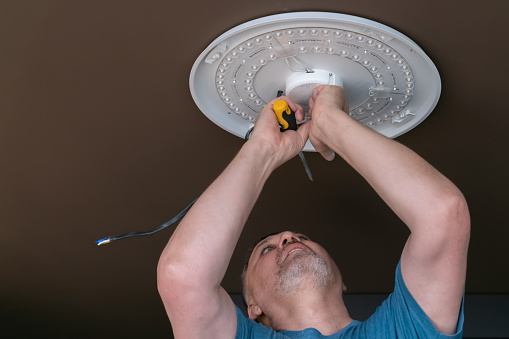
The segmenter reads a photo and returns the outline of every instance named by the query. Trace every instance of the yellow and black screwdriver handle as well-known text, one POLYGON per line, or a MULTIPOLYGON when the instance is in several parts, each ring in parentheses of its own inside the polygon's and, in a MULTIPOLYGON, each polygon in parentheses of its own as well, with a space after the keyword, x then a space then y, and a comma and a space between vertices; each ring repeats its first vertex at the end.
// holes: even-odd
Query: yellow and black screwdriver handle
MULTIPOLYGON (((287 102, 281 99, 276 101, 273 105, 273 109, 276 115, 280 128, 281 132, 288 130, 296 130, 298 129, 295 113, 290 108, 287 102)), ((310 170, 302 151, 300 151, 299 156, 302 162, 308 176, 311 181, 314 181, 310 170)), ((278 92, 278 97, 280 96, 281 92, 282 91, 278 92)))
POLYGON ((282 132, 288 130, 288 129, 293 130, 297 130, 297 123, 296 119, 295 114, 290 108, 287 102, 283 100, 277 100, 273 105, 273 109, 275 113, 282 132))

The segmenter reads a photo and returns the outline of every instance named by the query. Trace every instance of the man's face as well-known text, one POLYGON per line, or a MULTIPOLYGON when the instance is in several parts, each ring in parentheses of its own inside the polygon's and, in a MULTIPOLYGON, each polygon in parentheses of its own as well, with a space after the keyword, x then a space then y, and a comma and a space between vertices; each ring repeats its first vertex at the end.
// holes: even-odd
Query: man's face
POLYGON ((323 247, 312 241, 303 234, 291 232, 283 232, 267 238, 258 243, 251 255, 245 279, 245 286, 248 296, 254 298, 257 304, 261 305, 277 300, 281 297, 295 292, 304 287, 309 288, 309 286, 326 288, 333 284, 338 283, 342 284, 339 271, 333 261, 323 247))

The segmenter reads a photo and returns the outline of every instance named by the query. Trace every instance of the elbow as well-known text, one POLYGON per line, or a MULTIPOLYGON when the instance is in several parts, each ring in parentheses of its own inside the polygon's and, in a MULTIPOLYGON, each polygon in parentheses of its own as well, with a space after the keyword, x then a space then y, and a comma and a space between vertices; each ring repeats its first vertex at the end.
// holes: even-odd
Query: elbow
POLYGON ((207 280, 200 272, 199 268, 194 265, 187 264, 167 256, 164 253, 159 260, 157 268, 157 287, 160 295, 166 299, 170 298, 176 300, 187 296, 190 294, 195 294, 197 290, 203 289, 207 280))
POLYGON ((421 258, 425 258, 427 263, 436 263, 440 260, 448 258, 455 262, 459 260, 466 263, 466 259, 470 238, 470 219, 467 202, 459 190, 455 192, 443 192, 439 195, 435 195, 434 198, 428 200, 428 205, 424 213, 416 218, 416 223, 413 225, 411 239, 412 252, 415 257, 421 258))
POLYGON ((171 269, 168 265, 166 258, 165 259, 162 255, 158 262, 157 271, 157 287, 160 295, 162 296, 167 295, 169 291, 169 287, 173 286, 172 285, 171 280, 172 280, 171 269))
MULTIPOLYGON (((160 296, 164 304, 170 320, 179 319, 182 310, 189 307, 189 305, 199 305, 203 303, 203 300, 208 300, 210 293, 210 287, 205 283, 203 277, 198 277, 189 269, 189 265, 185 265, 165 257, 163 255, 160 259, 157 268, 157 288, 160 296)), ((198 315, 201 310, 193 310, 194 314, 198 315)))
POLYGON ((455 242, 468 246, 470 235, 470 216, 467 202, 462 193, 458 189, 458 191, 441 198, 435 217, 439 219, 432 223, 440 227, 440 233, 444 235, 447 239, 454 239, 455 242))
POLYGON ((162 255, 158 263, 157 270, 157 288, 171 323, 174 325, 182 318, 182 311, 191 305, 199 305, 200 303, 194 289, 186 282, 181 270, 177 264, 162 255))
POLYGON ((456 226, 461 233, 470 234, 470 215, 467 202, 465 198, 462 193, 458 191, 458 193, 451 199, 450 206, 450 210, 451 218, 456 221, 456 226))
POLYGON ((163 255, 159 260, 157 268, 157 287, 160 295, 165 299, 172 298, 172 296, 179 296, 185 289, 182 282, 183 280, 181 271, 176 264, 163 255))

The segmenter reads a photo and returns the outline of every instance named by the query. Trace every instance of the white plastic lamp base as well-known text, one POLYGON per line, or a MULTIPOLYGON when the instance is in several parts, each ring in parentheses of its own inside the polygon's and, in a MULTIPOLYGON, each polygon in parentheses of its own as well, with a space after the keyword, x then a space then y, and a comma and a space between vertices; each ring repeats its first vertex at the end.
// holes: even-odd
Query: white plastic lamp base
POLYGON ((330 72, 322 70, 313 70, 313 72, 296 72, 288 77, 286 80, 285 93, 293 102, 303 107, 306 115, 306 120, 310 119, 309 108, 309 100, 315 88, 322 85, 330 85, 343 86, 342 80, 334 74, 330 72))
MULTIPOLYGON (((222 128, 242 138, 253 125, 261 109, 281 91, 308 111, 307 102, 314 87, 323 84, 342 85, 349 102, 351 117, 378 132, 392 138, 407 132, 425 119, 437 104, 441 89, 440 77, 434 64, 418 45, 401 33, 382 24, 362 18, 343 14, 320 12, 298 12, 270 16, 254 20, 238 26, 221 35, 206 48, 197 59, 191 71, 190 84, 191 93, 197 105, 206 116, 222 128)), ((309 141, 303 150, 315 151, 309 141)))

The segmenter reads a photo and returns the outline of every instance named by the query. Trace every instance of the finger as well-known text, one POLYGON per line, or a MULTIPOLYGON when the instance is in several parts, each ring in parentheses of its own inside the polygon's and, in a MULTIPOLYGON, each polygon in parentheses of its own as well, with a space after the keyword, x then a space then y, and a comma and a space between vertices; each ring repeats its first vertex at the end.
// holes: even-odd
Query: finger
POLYGON ((290 98, 286 97, 285 96, 285 100, 288 104, 291 110, 295 113, 298 120, 303 120, 298 118, 303 118, 304 113, 302 107, 299 105, 293 102, 290 98))
POLYGON ((274 113, 273 112, 271 107, 269 107, 265 106, 259 114, 256 120, 256 124, 254 125, 276 124, 277 120, 274 113))
POLYGON ((313 110, 317 99, 320 92, 324 89, 324 85, 320 86, 319 86, 314 89, 310 98, 309 104, 310 106, 310 112, 311 114, 313 110))
POLYGON ((321 154, 324 159, 328 161, 332 161, 335 157, 335 152, 329 148, 327 147, 324 148, 319 150, 318 151, 315 147, 315 150, 321 154))
POLYGON ((311 98, 310 96, 309 107, 310 107, 309 109, 309 113, 311 116, 314 109, 315 105, 315 101, 312 96, 311 98))
POLYGON ((279 100, 283 100, 287 103, 289 107, 295 114, 296 120, 301 121, 305 119, 305 114, 303 108, 299 105, 294 103, 289 97, 285 96, 280 96, 270 101, 265 107, 270 107, 273 114, 275 115, 275 114, 272 108, 275 102, 279 100))
POLYGON ((301 121, 305 119, 305 114, 303 108, 299 105, 295 104, 295 106, 298 108, 295 110, 293 109, 291 110, 295 112, 296 119, 297 121, 301 121))
POLYGON ((305 144, 309 138, 309 131, 311 126, 311 122, 309 120, 307 123, 301 124, 297 130, 297 132, 300 136, 303 141, 303 143, 302 147, 304 147, 305 144))
POLYGON ((316 100, 319 95, 327 86, 328 85, 323 85, 316 87, 313 91, 311 96, 311 100, 312 98, 315 103, 316 101, 316 100))
POLYGON ((298 120, 304 120, 304 112, 303 108, 299 105, 293 102, 289 97, 285 96, 280 96, 282 97, 278 97, 276 101, 279 100, 283 100, 287 103, 289 108, 295 113, 297 121, 298 120))
POLYGON ((329 149, 328 150, 320 152, 324 159, 328 161, 332 161, 335 157, 335 152, 333 150, 329 149))
POLYGON ((332 161, 335 157, 335 152, 327 146, 324 144, 315 140, 311 140, 311 142, 316 151, 320 153, 324 159, 328 161, 332 161))
POLYGON ((257 135, 261 131, 268 131, 279 132, 280 128, 278 123, 277 118, 273 110, 271 105, 266 105, 262 110, 258 116, 255 123, 254 129, 251 135, 251 139, 255 135, 257 135))

